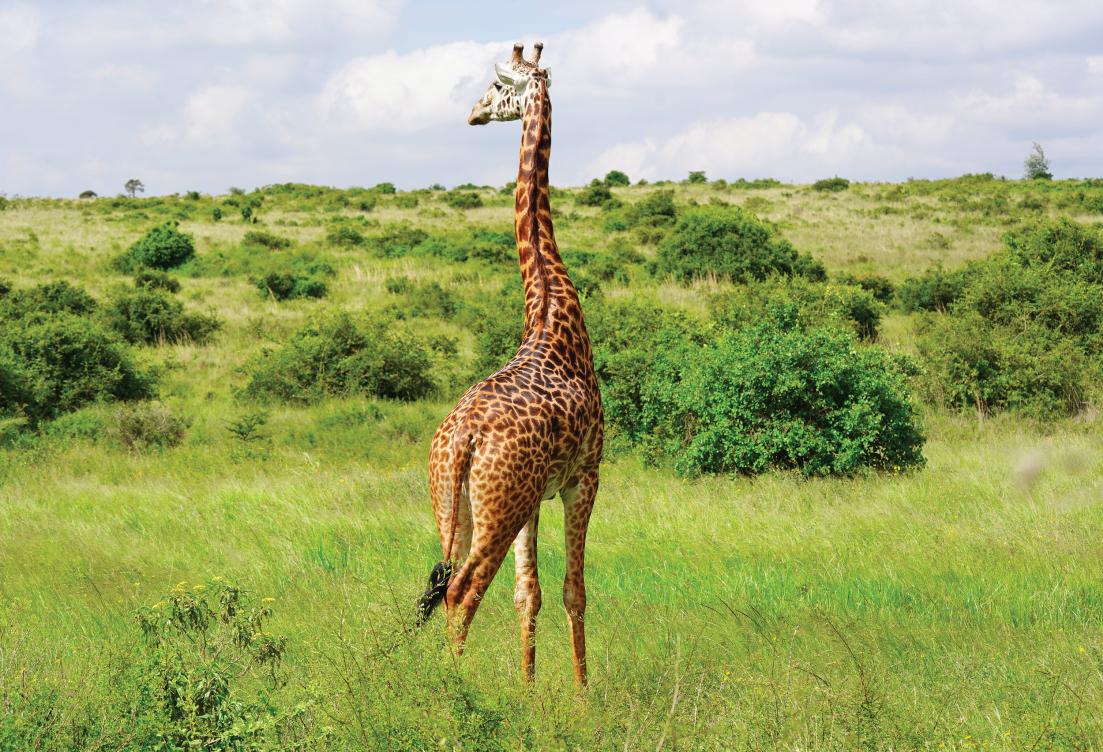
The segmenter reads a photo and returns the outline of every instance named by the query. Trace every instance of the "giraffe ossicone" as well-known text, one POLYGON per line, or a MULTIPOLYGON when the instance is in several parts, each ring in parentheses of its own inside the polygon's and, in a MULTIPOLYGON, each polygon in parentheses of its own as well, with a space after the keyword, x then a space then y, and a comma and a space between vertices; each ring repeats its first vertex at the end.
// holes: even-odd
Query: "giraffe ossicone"
POLYGON ((587 530, 599 482, 604 420, 590 343, 578 296, 555 245, 548 185, 551 115, 548 70, 538 67, 542 45, 537 43, 529 60, 523 59, 523 45, 517 44, 508 63, 495 65, 495 80, 472 110, 469 124, 524 119, 515 204, 515 233, 525 297, 523 338, 514 358, 489 378, 469 388, 434 435, 429 461, 430 491, 444 558, 433 570, 428 589, 419 603, 418 623, 443 599, 457 651, 462 651, 470 625, 483 596, 512 543, 516 561, 515 603, 521 622, 523 675, 531 680, 534 674, 536 617, 543 602, 537 569, 537 539, 541 501, 559 495, 564 507, 567 566, 563 590, 577 684, 586 684, 584 555, 587 530))

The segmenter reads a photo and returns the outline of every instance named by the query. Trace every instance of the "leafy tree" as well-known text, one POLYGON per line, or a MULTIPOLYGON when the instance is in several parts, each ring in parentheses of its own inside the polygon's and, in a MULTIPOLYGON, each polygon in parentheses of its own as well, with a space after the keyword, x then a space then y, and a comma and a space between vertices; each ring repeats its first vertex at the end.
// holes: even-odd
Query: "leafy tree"
POLYGON ((1053 175, 1049 172, 1050 160, 1045 157, 1042 146, 1034 140, 1032 152, 1028 155, 1024 161, 1024 169, 1023 178, 1026 180, 1052 180, 1053 175))
POLYGON ((94 199, 99 196, 92 190, 87 190, 82 192, 79 196, 80 199, 94 199))
POLYGON ((630 186, 630 180, 626 174, 617 170, 611 170, 605 177, 604 182, 605 186, 630 186))
POLYGON ((707 183, 706 172, 704 171, 691 171, 686 181, 691 184, 703 184, 707 183))
POLYGON ((144 194, 144 185, 140 180, 134 179, 129 179, 124 186, 125 190, 130 197, 134 198, 136 193, 140 192, 144 194))

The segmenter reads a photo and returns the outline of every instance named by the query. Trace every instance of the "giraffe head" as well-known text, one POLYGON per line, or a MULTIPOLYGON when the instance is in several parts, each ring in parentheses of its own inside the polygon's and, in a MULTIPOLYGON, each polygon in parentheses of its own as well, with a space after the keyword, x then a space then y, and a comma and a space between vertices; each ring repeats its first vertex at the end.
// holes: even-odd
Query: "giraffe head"
POLYGON ((481 99, 475 105, 469 118, 469 125, 482 125, 492 120, 505 121, 522 119, 529 99, 539 88, 530 84, 538 78, 542 78, 545 86, 550 88, 551 82, 550 69, 540 69, 538 65, 543 47, 543 43, 536 43, 528 61, 523 59, 523 45, 519 43, 514 45, 510 61, 505 64, 495 64, 495 79, 481 99))

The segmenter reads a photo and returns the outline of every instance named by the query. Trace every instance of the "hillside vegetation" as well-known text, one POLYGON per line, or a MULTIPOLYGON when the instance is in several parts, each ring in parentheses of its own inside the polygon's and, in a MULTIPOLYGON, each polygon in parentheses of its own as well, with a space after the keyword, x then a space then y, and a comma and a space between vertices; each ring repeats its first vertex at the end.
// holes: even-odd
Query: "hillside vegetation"
POLYGON ((633 184, 617 171, 581 189, 551 189, 557 243, 583 301, 607 414, 607 455, 587 552, 591 689, 576 699, 558 591, 563 572, 562 519, 545 509, 537 686, 521 689, 509 560, 475 623, 464 659, 450 658, 441 618, 414 632, 412 607, 439 552, 424 468, 431 434, 465 388, 505 364, 520 341, 523 302, 513 237, 513 186, 397 191, 391 183, 345 190, 297 184, 148 198, 0 198, 0 747, 52 749, 428 749, 763 749, 1096 749, 1103 743, 1103 512, 1098 410, 1103 361, 1103 181, 1008 181, 988 175, 867 185, 835 177, 804 187, 767 180, 633 184))

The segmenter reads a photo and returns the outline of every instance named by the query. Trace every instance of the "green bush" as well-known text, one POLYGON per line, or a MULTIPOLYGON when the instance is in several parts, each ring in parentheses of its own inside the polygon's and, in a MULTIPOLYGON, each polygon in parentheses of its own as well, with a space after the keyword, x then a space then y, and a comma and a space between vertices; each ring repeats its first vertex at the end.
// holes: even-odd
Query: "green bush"
POLYGON ((584 206, 601 206, 607 201, 613 198, 613 194, 605 187, 599 184, 584 189, 575 195, 575 203, 584 206))
MULTIPOLYGON (((419 204, 419 199, 418 195, 410 193, 404 193, 396 195, 393 201, 396 207, 402 209, 411 209, 416 208, 419 204)), ((481 206, 481 198, 479 204, 481 206)))
POLYGON ((356 230, 356 229, 345 224, 339 224, 331 229, 325 238, 325 242, 330 245, 340 247, 352 247, 365 245, 365 236, 356 230))
POLYGON ((429 233, 419 228, 414 228, 409 221, 387 224, 381 234, 371 236, 368 241, 368 246, 376 256, 385 257, 398 257, 408 255, 417 246, 429 239, 429 233))
POLYGON ((450 208, 457 210, 467 210, 483 207, 483 201, 478 193, 472 192, 452 191, 447 195, 447 203, 450 208))
POLYGON ((159 289, 174 294, 180 291, 181 287, 179 280, 163 271, 153 270, 149 270, 139 267, 136 271, 134 277, 134 284, 136 288, 143 289, 159 289))
POLYGON ((788 241, 772 237, 767 227, 752 214, 738 207, 709 205, 690 208, 681 216, 674 230, 664 238, 659 247, 658 258, 660 270, 685 284, 697 278, 715 275, 739 283, 764 279, 771 274, 800 275, 818 281, 827 278, 823 264, 806 255, 799 255, 788 241))
POLYGON ((123 270, 128 272, 139 266, 162 270, 177 268, 188 261, 196 254, 192 236, 178 231, 176 221, 152 228, 140 239, 131 246, 123 262, 123 270))
POLYGON ((390 399, 413 400, 424 398, 434 391, 433 370, 433 350, 430 342, 396 325, 392 319, 377 316, 358 322, 347 312, 316 315, 280 347, 263 349, 250 358, 244 368, 250 379, 243 392, 246 396, 259 399, 273 398, 283 401, 304 404, 313 403, 327 396, 343 397, 353 394, 368 394, 390 399))
POLYGON ((604 183, 605 186, 621 186, 628 187, 631 183, 629 177, 623 172, 616 170, 612 170, 605 176, 604 183))
POLYGON ((851 334, 835 329, 801 330, 785 320, 781 310, 770 323, 719 338, 711 347, 690 351, 660 351, 647 403, 661 447, 674 458, 675 468, 683 475, 706 473, 759 473, 772 468, 798 470, 806 475, 851 474, 863 468, 887 469, 921 467, 925 461, 921 452, 924 443, 907 390, 907 379, 918 371, 909 360, 878 348, 858 346, 851 334))
POLYGON ((206 345, 223 326, 222 320, 214 313, 186 313, 183 304, 164 291, 146 287, 119 295, 102 308, 101 317, 108 328, 116 332, 130 344, 175 344, 188 342, 206 345))
POLYGON ((719 328, 733 332, 768 321, 775 310, 787 310, 801 327, 843 327, 866 339, 875 338, 887 306, 877 300, 874 293, 857 286, 819 283, 800 277, 774 277, 762 282, 752 282, 732 290, 708 295, 706 301, 710 317, 719 328))
POLYGON ((288 249, 293 245, 291 239, 261 231, 247 231, 244 235, 241 245, 261 247, 274 251, 288 249))
POLYGON ((1100 381, 1103 344, 1103 234, 1098 229, 1065 219, 1035 221, 1005 236, 1005 248, 959 272, 962 287, 943 315, 930 312, 919 321, 917 345, 928 366, 924 383, 929 398, 955 408, 974 408, 982 412, 1009 410, 1044 419, 1073 414, 1100 381))
POLYGON ((812 186, 815 191, 824 191, 837 192, 845 190, 849 187, 851 181, 837 176, 832 178, 816 181, 812 186))
POLYGON ((874 274, 863 274, 857 276, 845 273, 839 273, 835 278, 837 283, 841 285, 857 286, 872 293, 876 300, 887 305, 895 298, 895 287, 889 279, 883 276, 874 274))
POLYGON ((15 320, 34 313, 46 314, 67 313, 80 317, 93 313, 98 307, 97 301, 83 289, 72 285, 66 280, 38 284, 28 290, 13 290, 9 283, 0 282, 0 319, 15 320))
POLYGON ((133 453, 139 454, 151 448, 165 449, 179 446, 191 421, 177 417, 167 405, 145 402, 119 406, 115 411, 107 433, 133 453))
POLYGON ((33 314, 16 323, 6 322, 0 329, 0 414, 12 415, 22 413, 35 422, 50 419, 92 403, 116 400, 141 400, 153 396, 154 380, 140 369, 132 351, 117 334, 105 330, 93 322, 64 312, 51 315, 33 314))
POLYGON ((654 297, 638 296, 587 301, 585 313, 587 326, 593 346, 595 371, 600 385, 607 426, 607 434, 612 442, 621 439, 629 444, 646 444, 653 428, 645 416, 648 400, 653 396, 644 389, 650 378, 657 352, 673 343, 692 348, 702 346, 707 340, 706 330, 700 323, 683 311, 673 310, 660 304, 654 297))
POLYGON ((919 311, 943 311, 961 296, 965 288, 968 272, 968 267, 946 273, 938 263, 935 268, 926 270, 919 278, 908 277, 902 284, 896 294, 901 308, 908 313, 919 311))

